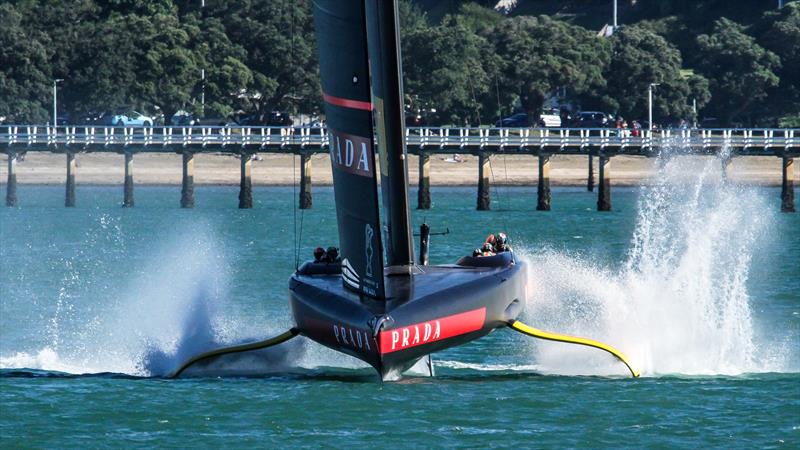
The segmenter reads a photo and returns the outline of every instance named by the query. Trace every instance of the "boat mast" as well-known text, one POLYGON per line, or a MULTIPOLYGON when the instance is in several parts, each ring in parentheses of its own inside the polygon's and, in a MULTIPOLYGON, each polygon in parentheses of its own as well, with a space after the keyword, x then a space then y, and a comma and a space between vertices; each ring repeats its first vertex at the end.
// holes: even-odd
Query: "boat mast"
POLYGON ((373 110, 380 160, 382 197, 385 212, 386 252, 388 266, 411 266, 414 260, 409 213, 408 187, 401 58, 399 36, 399 22, 397 0, 365 0, 366 12, 368 51, 372 84, 373 110))

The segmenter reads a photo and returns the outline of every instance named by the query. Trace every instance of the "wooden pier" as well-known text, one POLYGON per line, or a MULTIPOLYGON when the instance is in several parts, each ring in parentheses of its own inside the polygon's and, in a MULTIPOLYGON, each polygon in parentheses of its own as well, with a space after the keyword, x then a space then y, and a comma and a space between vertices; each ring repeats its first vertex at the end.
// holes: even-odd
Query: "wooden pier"
MULTIPOLYGON (((645 131, 634 137, 629 131, 612 129, 408 128, 406 132, 408 152, 419 156, 418 209, 431 208, 430 181, 430 157, 435 154, 469 154, 478 156, 477 210, 491 209, 491 160, 494 155, 528 155, 538 158, 537 210, 548 211, 551 207, 550 175, 551 157, 559 155, 587 155, 587 190, 594 190, 596 173, 598 191, 597 210, 611 211, 611 161, 614 156, 625 155, 652 158, 667 150, 673 155, 721 155, 723 177, 732 157, 773 156, 782 171, 781 211, 795 212, 793 162, 800 154, 800 129, 692 129, 645 131)), ((16 167, 19 154, 30 152, 62 153, 66 156, 66 183, 65 206, 76 206, 76 154, 98 152, 123 153, 125 169, 123 207, 134 207, 133 159, 136 153, 177 153, 182 155, 182 184, 180 206, 188 209, 194 207, 194 155, 200 153, 231 154, 240 158, 240 181, 239 208, 253 208, 251 165, 257 153, 295 154, 300 158, 300 192, 298 203, 300 208, 312 208, 311 158, 315 153, 328 153, 328 137, 325 128, 299 127, 124 127, 5 125, 0 127, 0 151, 8 155, 8 176, 6 186, 6 206, 18 206, 16 167)))

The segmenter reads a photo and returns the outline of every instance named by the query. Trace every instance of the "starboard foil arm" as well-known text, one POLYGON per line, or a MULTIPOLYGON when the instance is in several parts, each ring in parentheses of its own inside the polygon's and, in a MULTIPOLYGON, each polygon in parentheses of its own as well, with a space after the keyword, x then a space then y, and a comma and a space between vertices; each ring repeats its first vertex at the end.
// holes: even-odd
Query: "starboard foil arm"
POLYGON ((176 370, 171 373, 167 378, 177 378, 188 368, 194 364, 207 359, 223 355, 263 349, 274 346, 289 340, 299 334, 299 330, 293 328, 277 336, 265 340, 215 349, 197 355, 187 360, 176 370))
POLYGON ((512 321, 508 323, 511 328, 526 335, 541 339, 587 346, 603 350, 611 354, 625 364, 634 378, 638 378, 641 374, 632 367, 624 354, 611 346, 591 339, 573 336, 554 333, 541 330, 531 327, 519 321, 512 321))

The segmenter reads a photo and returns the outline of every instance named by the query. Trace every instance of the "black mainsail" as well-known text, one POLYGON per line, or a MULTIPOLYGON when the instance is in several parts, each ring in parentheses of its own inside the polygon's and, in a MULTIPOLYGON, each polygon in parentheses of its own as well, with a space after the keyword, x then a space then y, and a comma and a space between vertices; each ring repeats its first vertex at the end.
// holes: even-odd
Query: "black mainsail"
POLYGON ((384 298, 383 264, 383 252, 381 240, 375 154, 373 146, 373 125, 365 15, 365 6, 363 0, 314 0, 313 5, 320 65, 320 75, 327 120, 342 264, 342 281, 348 288, 378 299, 384 298))
MULTIPOLYGON (((409 215, 407 168, 401 62, 399 35, 399 17, 396 1, 366 0, 367 36, 372 83, 372 94, 377 143, 380 158, 381 180, 381 189, 385 214, 384 221, 387 236, 386 243, 386 258, 389 266, 410 267, 414 261, 409 215)), ((409 274, 409 270, 392 270, 394 274, 404 273, 409 274)))

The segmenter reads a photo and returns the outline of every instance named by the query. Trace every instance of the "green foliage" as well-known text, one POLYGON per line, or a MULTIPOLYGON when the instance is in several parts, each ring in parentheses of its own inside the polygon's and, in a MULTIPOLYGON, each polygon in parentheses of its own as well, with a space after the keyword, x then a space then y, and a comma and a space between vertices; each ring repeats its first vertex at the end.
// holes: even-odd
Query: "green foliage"
MULTIPOLYGON (((760 0, 729 2, 725 0, 620 1, 621 28, 611 37, 597 37, 597 29, 611 19, 609 1, 560 2, 555 0, 521 1, 512 11, 494 11, 495 0, 399 0, 406 100, 411 110, 436 108, 432 123, 487 124, 520 108, 535 122, 545 102, 606 111, 632 118, 646 117, 648 84, 658 82, 654 104, 656 120, 692 118, 691 103, 695 100, 702 116, 715 116, 728 123, 772 125, 800 114, 800 1, 790 1, 780 11, 760 0)), ((44 122, 50 120, 53 78, 65 79, 59 90, 59 109, 78 121, 88 113, 128 106, 149 114, 163 113, 166 120, 179 108, 219 118, 240 111, 266 117, 273 110, 310 114, 321 112, 316 46, 309 0, 206 0, 204 9, 197 0, 13 0, 0 3, 0 116, 15 122, 44 122)))
POLYGON ((779 79, 775 72, 780 66, 780 60, 776 55, 757 44, 754 38, 746 34, 742 26, 723 17, 716 22, 712 34, 698 36, 698 69, 709 81, 709 86, 712 96, 708 110, 726 123, 731 123, 743 121, 752 122, 753 117, 745 117, 745 112, 753 105, 766 99, 769 89, 778 85, 779 79))
POLYGON ((783 117, 779 119, 778 123, 778 127, 787 128, 800 128, 800 116, 786 116, 788 117, 783 117))
POLYGON ((23 23, 22 15, 12 4, 0 4, 0 42, 0 117, 4 117, 10 122, 44 123, 49 119, 47 103, 41 100, 49 97, 52 101, 52 96, 48 96, 51 77, 46 48, 36 39, 30 35, 23 23))
POLYGON ((781 67, 775 71, 780 80, 778 86, 770 90, 767 102, 769 108, 761 108, 761 114, 766 120, 773 121, 783 115, 800 115, 800 109, 800 63, 800 1, 787 4, 783 9, 766 13, 751 32, 762 46, 777 55, 781 61, 781 67))
POLYGON ((579 96, 602 89, 606 83, 603 73, 610 60, 610 45, 607 41, 580 27, 554 20, 546 16, 534 17, 516 17, 500 22, 491 34, 497 54, 502 58, 501 83, 503 90, 517 94, 523 109, 533 123, 538 118, 543 105, 548 96, 560 88, 568 88, 573 95, 579 96))
POLYGON ((318 73, 318 67, 310 5, 309 0, 256 0, 227 2, 221 0, 217 2, 207 2, 206 15, 220 18, 231 42, 244 48, 246 52, 244 63, 253 73, 253 78, 240 95, 257 114, 265 116, 273 109, 293 112, 316 112, 320 110, 321 102, 318 73))
POLYGON ((654 101, 654 119, 658 121, 669 118, 692 118, 691 105, 693 98, 697 100, 697 106, 701 107, 707 103, 709 96, 706 79, 696 75, 683 76, 681 71, 682 63, 680 52, 663 38, 646 28, 633 25, 622 28, 611 37, 613 56, 604 77, 608 80, 607 93, 610 110, 618 111, 631 118, 645 118, 648 113, 648 90, 650 82, 662 85, 657 90, 657 101, 654 101))
POLYGON ((449 18, 440 25, 427 28, 421 28, 409 33, 403 43, 404 69, 406 79, 405 92, 412 110, 436 108, 438 122, 462 124, 468 123, 477 125, 483 121, 481 115, 482 104, 479 100, 488 94, 493 72, 499 64, 499 60, 493 52, 490 43, 463 26, 454 18, 449 18))

